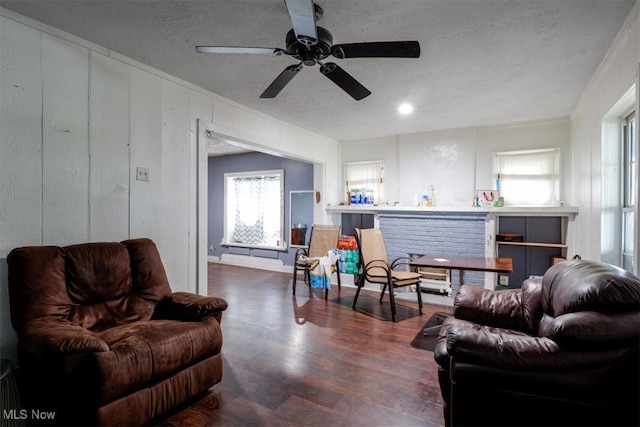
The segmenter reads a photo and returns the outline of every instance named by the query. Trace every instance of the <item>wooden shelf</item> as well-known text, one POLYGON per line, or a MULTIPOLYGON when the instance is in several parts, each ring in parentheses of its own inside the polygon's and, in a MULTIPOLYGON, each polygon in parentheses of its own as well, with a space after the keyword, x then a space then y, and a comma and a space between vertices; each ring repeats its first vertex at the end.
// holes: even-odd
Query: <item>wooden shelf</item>
POLYGON ((527 242, 520 242, 500 241, 495 242, 499 245, 525 246, 538 247, 562 248, 567 248, 568 246, 567 244, 553 243, 549 243, 527 242))
MULTIPOLYGON (((533 275, 542 276, 545 272, 557 259, 566 258, 568 247, 566 236, 567 224, 570 218, 560 215, 532 216, 506 215, 498 218, 496 239, 495 243, 498 256, 513 258, 513 273, 508 275, 507 288, 519 287, 525 280, 533 275), (498 234, 504 234, 510 233, 521 236, 520 241, 505 240, 498 240, 498 234)), ((495 286, 499 286, 499 279, 495 286)))

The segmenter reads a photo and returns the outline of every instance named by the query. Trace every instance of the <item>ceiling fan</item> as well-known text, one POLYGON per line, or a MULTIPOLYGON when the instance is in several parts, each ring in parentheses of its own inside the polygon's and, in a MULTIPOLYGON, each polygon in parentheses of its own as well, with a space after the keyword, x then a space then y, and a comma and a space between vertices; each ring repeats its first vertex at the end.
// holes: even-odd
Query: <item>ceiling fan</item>
POLYGON ((257 47, 207 46, 196 46, 196 52, 203 53, 268 54, 278 56, 287 55, 300 60, 298 64, 287 66, 259 97, 264 98, 275 98, 289 82, 306 66, 320 65, 320 72, 332 81, 356 100, 360 100, 371 94, 369 90, 334 62, 321 62, 330 55, 340 59, 357 58, 418 58, 420 54, 420 47, 418 41, 400 41, 368 42, 344 44, 333 44, 332 34, 324 28, 316 26, 316 21, 322 17, 324 11, 311 0, 284 0, 293 28, 286 34, 286 49, 257 47))

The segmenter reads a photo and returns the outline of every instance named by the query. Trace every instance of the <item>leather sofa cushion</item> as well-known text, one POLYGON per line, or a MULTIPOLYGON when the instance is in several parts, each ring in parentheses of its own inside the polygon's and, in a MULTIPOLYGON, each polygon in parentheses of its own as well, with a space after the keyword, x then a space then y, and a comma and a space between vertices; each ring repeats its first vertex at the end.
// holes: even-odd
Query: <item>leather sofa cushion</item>
POLYGON ((45 246, 43 247, 23 247, 12 250, 7 257, 8 269, 8 279, 11 297, 10 302, 11 318, 13 327, 17 332, 27 322, 36 318, 49 316, 65 320, 71 311, 71 301, 68 295, 66 286, 64 250, 56 246, 45 246), (31 297, 38 294, 38 298, 31 297))
POLYGON ((627 311, 637 311, 640 306, 640 280, 623 269, 607 264, 583 260, 569 260, 552 265, 544 274, 542 286, 542 304, 544 313, 550 316, 555 317, 568 313, 583 311, 594 311, 604 313, 615 313, 627 311))
POLYGON ((131 292, 132 284, 130 269, 131 262, 125 246, 119 243, 88 243, 84 244, 67 246, 65 250, 66 273, 68 292, 73 302, 80 305, 88 305, 121 298, 131 292))
POLYGON ((154 308, 153 304, 139 297, 135 294, 130 294, 115 300, 96 303, 89 305, 74 305, 68 318, 73 323, 95 332, 102 331, 116 326, 143 320, 149 320, 153 312, 154 308))
POLYGON ((531 278, 524 281, 521 286, 522 291, 522 305, 523 317, 527 327, 528 331, 532 333, 537 330, 543 313, 542 309, 541 300, 542 278, 531 278))
POLYGON ((471 285, 465 285, 460 287, 454 301, 453 313, 456 318, 487 325, 495 327, 512 327, 524 331, 529 331, 523 316, 521 297, 522 299, 522 294, 521 290, 512 290, 500 292, 494 292, 487 289, 471 285))
POLYGON ((24 324, 18 334, 19 341, 18 345, 19 353, 38 361, 43 360, 51 361, 62 358, 70 354, 97 351, 108 351, 109 349, 106 343, 93 332, 63 319, 52 317, 39 317, 24 324))
POLYGON ((98 388, 97 398, 102 405, 118 397, 139 389, 144 384, 150 384, 174 374, 184 368, 219 353, 222 346, 222 335, 219 323, 211 316, 200 322, 184 322, 169 320, 142 321, 115 327, 97 334, 109 347, 109 351, 85 355, 86 360, 78 365, 87 367, 86 371, 82 369, 77 372, 81 385, 84 377, 91 385, 91 378, 100 376, 94 380, 98 388))
POLYGON ((65 254, 68 291, 74 304, 67 319, 92 331, 102 331, 115 326, 150 319, 158 302, 171 293, 166 273, 155 244, 149 239, 133 239, 122 242, 92 243, 64 247, 65 254))
POLYGON ((147 238, 134 239, 126 240, 122 242, 127 248, 131 262, 131 274, 133 281, 133 291, 140 297, 153 303, 157 303, 166 296, 171 294, 171 290, 164 266, 157 248, 154 242, 147 238))
MULTIPOLYGON (((132 261, 127 247, 123 243, 109 242, 105 243, 89 243, 64 247, 68 293, 73 303, 68 319, 72 322, 92 331, 101 331, 118 325, 150 319, 157 301, 143 299, 134 287, 131 272, 132 261)), ((143 275, 138 271, 137 276, 143 275)))

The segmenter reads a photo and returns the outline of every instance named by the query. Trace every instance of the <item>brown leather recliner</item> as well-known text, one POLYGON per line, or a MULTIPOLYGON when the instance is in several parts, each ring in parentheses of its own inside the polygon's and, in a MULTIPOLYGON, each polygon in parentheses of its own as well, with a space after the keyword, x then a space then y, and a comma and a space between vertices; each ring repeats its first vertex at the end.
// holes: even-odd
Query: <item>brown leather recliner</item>
POLYGON ((585 260, 571 260, 556 264, 549 268, 542 279, 528 279, 517 291, 493 291, 467 285, 461 287, 454 301, 454 315, 444 321, 434 353, 439 369, 439 379, 444 405, 445 425, 639 425, 640 371, 640 279, 616 266, 585 260))
POLYGON ((220 324, 222 313, 227 307, 226 300, 181 292, 172 293, 156 246, 150 239, 136 239, 122 242, 90 243, 67 246, 34 246, 15 249, 7 256, 11 316, 12 324, 18 335, 19 375, 23 407, 52 413, 56 424, 103 425, 142 425, 156 419, 171 409, 206 391, 222 379, 222 335, 220 324))

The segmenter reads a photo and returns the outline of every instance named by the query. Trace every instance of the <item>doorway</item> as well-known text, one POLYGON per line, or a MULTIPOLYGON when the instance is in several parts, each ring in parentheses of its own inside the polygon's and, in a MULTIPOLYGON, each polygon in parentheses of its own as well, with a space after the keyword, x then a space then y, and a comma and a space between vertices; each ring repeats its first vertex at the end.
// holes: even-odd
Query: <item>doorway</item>
MULTIPOLYGON (((215 132, 213 123, 199 118, 198 123, 196 183, 197 198, 194 233, 195 237, 192 241, 197 248, 196 253, 196 291, 202 295, 207 295, 207 264, 210 253, 209 249, 209 159, 210 155, 223 156, 237 154, 256 152, 291 160, 313 164, 313 173, 312 184, 315 191, 324 194, 325 172, 325 164, 314 162, 313 160, 263 147, 247 141, 242 141, 219 134, 215 132)), ((326 220, 326 213, 319 203, 315 203, 313 211, 313 219, 317 221, 322 222, 326 220)), ((216 248, 219 253, 221 248, 216 248)))

